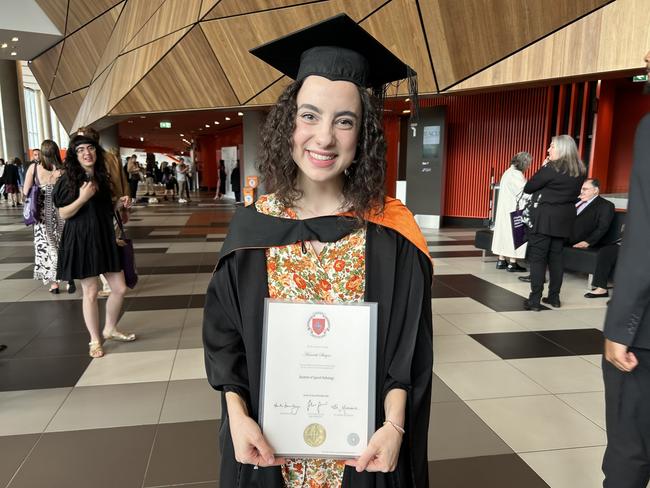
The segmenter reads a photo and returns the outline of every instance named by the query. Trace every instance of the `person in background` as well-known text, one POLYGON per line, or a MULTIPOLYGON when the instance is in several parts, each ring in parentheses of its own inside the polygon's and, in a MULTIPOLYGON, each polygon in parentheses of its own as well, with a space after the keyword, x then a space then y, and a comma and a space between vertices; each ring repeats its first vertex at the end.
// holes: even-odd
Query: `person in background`
MULTIPOLYGON (((605 389, 607 444, 602 466, 605 477, 603 488, 645 488, 650 480, 650 417, 647 412, 650 401, 650 167, 650 113, 646 113, 637 126, 633 152, 633 163, 630 179, 628 207, 625 232, 615 273, 616 288, 608 308, 604 326, 605 343, 602 367, 605 389)), ((645 56, 646 72, 650 77, 650 50, 645 56)), ((643 94, 650 97, 650 82, 646 81, 643 94)))
POLYGON ((58 146, 53 140, 44 140, 38 153, 41 161, 30 165, 27 171, 23 188, 23 196, 28 196, 33 184, 40 188, 38 206, 39 221, 33 224, 35 265, 33 276, 35 280, 40 280, 45 285, 50 284, 50 293, 59 294, 59 285, 57 279, 57 267, 59 243, 64 224, 53 202, 53 193, 54 187, 62 173, 62 163, 58 146))
POLYGON ((230 179, 232 191, 234 192, 235 196, 235 202, 241 202, 241 188, 240 167, 240 163, 237 159, 236 165, 232 170, 230 179))
POLYGON ((563 277, 562 250, 565 240, 569 237, 576 215, 575 201, 585 178, 586 169, 579 157, 575 142, 570 135, 554 136, 548 150, 548 157, 543 165, 524 186, 524 192, 530 195, 532 207, 531 227, 528 233, 528 243, 527 256, 531 274, 531 291, 529 297, 524 303, 525 310, 542 311, 540 301, 557 308, 561 307, 560 294, 563 277), (548 295, 542 299, 545 274, 548 265, 550 275, 548 295))
POLYGON ((129 183, 130 191, 130 197, 135 200, 137 195, 138 184, 141 178, 141 169, 137 161, 137 157, 134 153, 130 158, 127 164, 128 179, 129 183))
POLYGON ((146 191, 145 196, 155 196, 154 182, 155 172, 155 157, 153 153, 148 152, 146 155, 145 180, 146 187, 146 191))
POLYGON ((3 197, 6 202, 7 200, 7 195, 4 190, 5 190, 4 171, 5 173, 6 164, 4 159, 0 157, 0 198, 3 197))
POLYGON ((187 173, 188 169, 182 157, 180 158, 180 162, 176 168, 176 179, 178 183, 179 188, 178 193, 178 203, 187 203, 190 199, 187 183, 187 173))
POLYGON ((9 200, 13 208, 20 204, 17 196, 18 192, 19 174, 18 166, 21 164, 21 160, 17 157, 12 160, 9 160, 5 167, 4 174, 5 193, 9 196, 9 200))
MULTIPOLYGON (((113 340, 127 342, 135 340, 135 334, 121 332, 117 328, 126 287, 119 256, 113 222, 115 208, 112 202, 109 177, 104 160, 104 151, 95 139, 82 135, 76 135, 70 140, 66 157, 65 172, 55 185, 53 199, 61 215, 66 221, 61 238, 58 256, 57 278, 63 280, 80 279, 83 293, 83 315, 86 327, 90 335, 89 354, 91 358, 100 358, 104 356, 103 340, 113 340), (106 303, 106 313, 104 329, 100 335, 99 310, 97 301, 98 287, 98 276, 103 273, 110 285, 112 291, 106 303)), ((126 204, 126 200, 123 196, 117 203, 118 208, 126 204)))
POLYGON ((227 178, 225 166, 225 161, 221 158, 219 165, 219 182, 218 189, 219 199, 223 198, 226 192, 226 188, 227 178))
POLYGON ((530 165, 532 158, 528 152, 519 152, 511 159, 510 166, 502 175, 499 186, 499 192, 491 251, 498 256, 496 269, 505 269, 510 272, 525 272, 526 270, 517 263, 517 259, 525 259, 526 251, 526 243, 515 250, 513 239, 511 217, 510 213, 517 210, 518 203, 524 196, 523 190, 526 180, 523 174, 530 165))

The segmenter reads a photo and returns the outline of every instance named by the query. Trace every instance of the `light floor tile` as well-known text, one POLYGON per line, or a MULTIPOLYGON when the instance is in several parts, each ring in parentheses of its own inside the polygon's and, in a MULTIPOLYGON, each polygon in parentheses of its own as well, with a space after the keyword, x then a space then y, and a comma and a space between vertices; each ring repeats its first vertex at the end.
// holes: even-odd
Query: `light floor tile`
POLYGON ((570 316, 572 316, 579 320, 588 324, 597 329, 602 330, 607 309, 605 305, 606 300, 602 302, 602 307, 596 307, 585 309, 580 309, 566 310, 565 313, 570 316))
POLYGON ((515 452, 523 452, 604 445, 606 441, 605 432, 595 424, 554 396, 532 396, 468 401, 467 403, 515 452))
POLYGON ((72 388, 55 388, 51 389, 16 391, 0 392, 0 436, 16 435, 34 433, 41 433, 64 402, 72 388))
POLYGON ((577 319, 561 310, 546 310, 548 311, 537 312, 527 311, 501 312, 502 315, 514 321, 529 330, 558 330, 567 329, 592 328, 592 326, 586 322, 577 319))
POLYGON ((531 395, 547 395, 549 392, 516 369, 503 361, 481 361, 479 362, 455 363, 444 363, 436 365, 435 372, 462 400, 468 400, 531 395))
POLYGON ((453 325, 446 319, 439 315, 433 315, 433 336, 452 335, 460 335, 464 332, 453 325))
POLYGON ((491 309, 472 299, 467 297, 459 297, 457 298, 436 298, 432 299, 432 309, 435 314, 443 315, 461 313, 474 313, 489 312, 496 313, 491 309))
POLYGON ((48 426, 47 432, 119 427, 137 425, 154 424, 158 423, 167 385, 166 381, 152 383, 124 384, 74 388, 71 394, 48 426))
POLYGON ((592 355, 587 355, 579 356, 582 358, 590 362, 596 366, 602 369, 602 361, 603 357, 602 354, 596 354, 592 355))
POLYGON ((162 423, 182 422, 217 419, 221 419, 221 393, 213 389, 205 379, 195 379, 191 380, 172 381, 169 383, 162 410, 160 421, 162 423))
POLYGON ((431 252, 436 252, 459 251, 477 251, 476 247, 472 245, 446 245, 442 246, 438 245, 430 245, 427 249, 431 252))
POLYGON ((213 275, 212 273, 196 273, 195 277, 196 276, 193 288, 193 294, 205 294, 213 275))
POLYGON ((604 392, 589 392, 585 393, 580 393, 562 394, 556 396, 572 407, 602 428, 605 429, 605 405, 604 392))
POLYGON ((475 361, 482 361, 501 360, 498 356, 467 335, 450 335, 448 336, 437 336, 433 342, 434 358, 434 363, 466 362, 475 361))
POLYGON ((185 328, 192 327, 202 327, 203 321, 203 314, 204 312, 202 308, 200 309, 188 309, 187 314, 185 318, 184 325, 185 328))
POLYGON ((167 250, 167 254, 185 253, 195 253, 208 252, 213 249, 215 249, 213 245, 218 243, 196 242, 187 242, 181 243, 171 244, 167 250))
POLYGON ((204 360, 204 352, 202 348, 198 348, 194 349, 186 349, 178 350, 174 363, 171 379, 172 381, 192 379, 202 379, 207 378, 204 360))
POLYGON ((43 286, 40 281, 29 279, 16 279, 14 280, 5 280, 0 282, 0 302, 13 302, 18 301, 30 294, 35 290, 43 286))
POLYGON ((139 352, 116 354, 108 354, 99 359, 93 359, 88 367, 77 383, 77 386, 90 386, 114 384, 169 381, 176 351, 172 350, 162 351, 139 352))
POLYGON ((490 312, 492 313, 474 313, 450 314, 443 317, 465 333, 470 334, 505 332, 525 331, 527 329, 499 313, 490 312))
POLYGON ((180 230, 166 230, 168 231, 162 230, 158 230, 150 232, 149 236, 153 237, 158 236, 176 236, 180 234, 180 230))
POLYGON ((139 283, 136 289, 138 297, 145 296, 183 295, 188 295, 192 293, 195 277, 195 273, 185 273, 181 274, 164 274, 150 275, 144 284, 139 283))
POLYGON ((203 344, 202 327, 192 326, 186 326, 182 331, 178 345, 178 349, 191 349, 202 348, 203 344))
POLYGON ((554 394, 562 393, 591 392, 604 390, 601 370, 591 363, 579 357, 573 356, 561 356, 559 357, 533 358, 508 360, 507 362, 516 368, 554 394))
POLYGON ((602 486, 603 476, 601 469, 602 460, 605 448, 601 446, 572 449, 556 450, 537 452, 523 453, 519 455, 551 488, 592 488, 602 486))

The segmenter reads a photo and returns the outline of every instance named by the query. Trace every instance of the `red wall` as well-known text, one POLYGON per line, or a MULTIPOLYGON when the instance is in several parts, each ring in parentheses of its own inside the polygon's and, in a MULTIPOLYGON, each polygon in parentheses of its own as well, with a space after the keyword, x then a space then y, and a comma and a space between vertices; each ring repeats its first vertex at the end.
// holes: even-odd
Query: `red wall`
POLYGON ((201 174, 201 186, 206 186, 213 189, 216 188, 218 178, 217 171, 217 151, 223 147, 234 146, 240 146, 243 142, 243 126, 239 125, 220 131, 217 135, 203 136, 197 138, 198 149, 195 157, 200 168, 201 174))
POLYGON ((383 129, 387 145, 386 156, 386 169, 385 184, 386 194, 395 198, 396 190, 396 184, 398 173, 399 150, 400 130, 400 116, 385 114, 383 120, 383 129))

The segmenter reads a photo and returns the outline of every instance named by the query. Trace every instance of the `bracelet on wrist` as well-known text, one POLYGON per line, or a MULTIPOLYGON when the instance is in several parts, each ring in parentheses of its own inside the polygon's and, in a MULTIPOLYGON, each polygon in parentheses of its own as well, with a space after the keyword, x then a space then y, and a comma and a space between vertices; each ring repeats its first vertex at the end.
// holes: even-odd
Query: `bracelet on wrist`
POLYGON ((398 425, 390 420, 387 419, 387 420, 383 422, 383 425, 390 424, 396 431, 402 435, 406 434, 404 428, 398 425))

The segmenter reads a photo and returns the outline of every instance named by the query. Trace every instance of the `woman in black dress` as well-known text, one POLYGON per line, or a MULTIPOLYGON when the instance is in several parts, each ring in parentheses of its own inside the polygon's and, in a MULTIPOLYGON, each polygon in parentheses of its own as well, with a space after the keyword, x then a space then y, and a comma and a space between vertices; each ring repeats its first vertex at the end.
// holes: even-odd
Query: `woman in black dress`
MULTIPOLYGON (((59 208, 60 216, 66 220, 59 249, 57 279, 67 281, 79 278, 83 292, 83 313, 86 326, 90 334, 89 353, 91 357, 98 358, 104 355, 101 339, 128 342, 135 340, 135 335, 122 333, 116 327, 119 317, 126 288, 119 257, 113 224, 114 207, 112 203, 108 175, 103 157, 103 150, 94 139, 77 135, 70 141, 65 162, 66 173, 58 180, 54 190, 54 205, 59 208), (98 288, 98 277, 102 273, 110 284, 112 292, 106 304, 106 318, 103 333, 99 331, 98 288)), ((117 203, 118 209, 125 203, 121 198, 117 203)))
POLYGON ((524 188, 524 193, 531 194, 532 212, 532 227, 529 232, 528 239, 527 257, 531 273, 531 291, 528 299, 524 303, 524 309, 537 311, 542 310, 540 300, 557 308, 561 305, 559 296, 563 278, 562 252, 564 241, 570 234, 576 215, 575 205, 587 170, 579 157, 575 142, 569 134, 553 137, 548 152, 548 157, 544 164, 527 183, 524 188), (548 296, 542 299, 545 272, 548 265, 550 275, 548 296))

